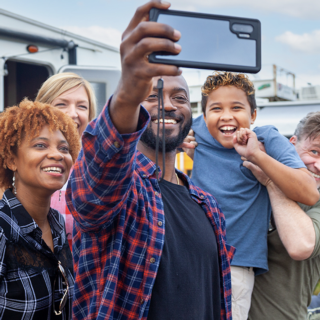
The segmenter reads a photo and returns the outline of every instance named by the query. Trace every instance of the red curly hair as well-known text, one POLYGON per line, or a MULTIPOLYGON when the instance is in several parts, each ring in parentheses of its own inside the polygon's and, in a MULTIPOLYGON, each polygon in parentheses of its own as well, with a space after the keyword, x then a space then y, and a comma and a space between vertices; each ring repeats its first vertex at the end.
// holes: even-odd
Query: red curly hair
POLYGON ((256 108, 255 93, 254 85, 249 79, 247 75, 239 73, 223 72, 217 72, 212 75, 208 76, 204 84, 201 89, 202 93, 202 98, 201 102, 202 108, 203 113, 205 114, 206 106, 209 94, 213 91, 217 89, 222 86, 234 86, 242 90, 246 93, 248 101, 250 105, 252 115, 256 108))
POLYGON ((19 105, 8 108, 1 114, 0 119, 0 178, 0 188, 7 188, 12 186, 12 182, 13 172, 8 168, 8 164, 16 154, 19 147, 24 139, 28 139, 29 141, 38 136, 43 127, 48 125, 50 131, 60 130, 62 132, 68 143, 70 152, 73 162, 75 162, 81 147, 80 142, 80 138, 75 125, 72 119, 58 109, 39 102, 34 102, 24 99, 19 105))

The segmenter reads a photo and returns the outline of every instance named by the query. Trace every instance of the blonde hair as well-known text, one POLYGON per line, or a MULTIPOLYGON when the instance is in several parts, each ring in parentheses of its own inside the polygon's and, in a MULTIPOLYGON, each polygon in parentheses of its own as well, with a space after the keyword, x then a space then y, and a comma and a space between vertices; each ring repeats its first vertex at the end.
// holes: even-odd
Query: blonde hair
POLYGON ((54 75, 47 79, 43 84, 39 90, 35 101, 48 104, 52 104, 53 100, 55 99, 65 92, 73 88, 83 86, 88 96, 89 102, 89 121, 95 118, 96 110, 96 98, 93 90, 89 82, 84 79, 78 75, 70 72, 71 73, 62 73, 54 75))

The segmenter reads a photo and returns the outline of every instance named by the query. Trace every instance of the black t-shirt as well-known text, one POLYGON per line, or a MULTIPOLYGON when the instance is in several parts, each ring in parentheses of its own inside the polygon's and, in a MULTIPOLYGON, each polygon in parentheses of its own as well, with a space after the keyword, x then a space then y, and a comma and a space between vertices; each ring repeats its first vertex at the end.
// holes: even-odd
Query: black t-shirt
POLYGON ((220 319, 221 300, 219 266, 217 244, 214 232, 210 222, 201 208, 191 197, 186 187, 174 184, 161 179, 160 186, 164 205, 165 221, 165 241, 160 263, 151 298, 148 320, 174 320, 178 319, 189 320, 216 320, 220 319))

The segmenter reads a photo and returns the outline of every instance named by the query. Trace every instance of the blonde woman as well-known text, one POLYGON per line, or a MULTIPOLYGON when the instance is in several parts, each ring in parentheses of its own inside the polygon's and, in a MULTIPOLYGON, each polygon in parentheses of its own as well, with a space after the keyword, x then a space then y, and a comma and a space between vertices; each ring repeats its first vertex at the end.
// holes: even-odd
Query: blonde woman
MULTIPOLYGON (((35 100, 42 103, 46 103, 58 108, 63 112, 69 115, 73 120, 77 127, 80 138, 87 125, 95 116, 96 110, 96 100, 95 95, 90 83, 75 73, 63 73, 54 75, 45 81, 41 87, 35 100)), ((65 197, 66 183, 62 188, 54 193, 51 199, 51 207, 59 211, 64 217, 66 221, 66 230, 70 247, 72 246, 72 240, 73 218, 66 205, 65 197)))

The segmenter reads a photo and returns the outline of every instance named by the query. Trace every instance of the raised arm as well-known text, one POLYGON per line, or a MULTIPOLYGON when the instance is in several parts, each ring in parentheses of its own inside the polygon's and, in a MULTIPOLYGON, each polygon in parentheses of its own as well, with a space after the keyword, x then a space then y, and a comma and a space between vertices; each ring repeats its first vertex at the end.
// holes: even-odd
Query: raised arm
POLYGON ((157 1, 152 1, 138 8, 128 27, 123 34, 122 41, 120 48, 122 68, 122 76, 110 106, 110 115, 113 122, 119 133, 131 133, 136 131, 138 120, 140 103, 147 97, 152 88, 152 78, 156 76, 176 76, 181 74, 181 71, 175 66, 149 63, 147 58, 149 54, 155 51, 166 51, 177 55, 181 50, 181 46, 175 43, 181 36, 180 32, 167 25, 148 21, 149 12, 151 8, 168 9, 170 4, 157 1))
POLYGON ((260 150, 258 140, 256 134, 249 129, 241 129, 234 138, 234 146, 238 153, 254 164, 260 167, 270 178, 289 199, 308 205, 313 205, 318 201, 319 197, 315 181, 311 174, 305 168, 295 169, 287 166, 260 150))
POLYGON ((86 231, 91 231, 109 222, 119 211, 125 198, 133 183, 135 162, 136 147, 138 140, 148 124, 149 118, 147 111, 140 106, 140 102, 144 100, 152 88, 152 80, 153 76, 178 75, 182 72, 175 66, 152 64, 148 62, 147 56, 154 51, 166 51, 175 54, 179 53, 181 48, 174 43, 180 38, 180 33, 169 26, 162 24, 148 21, 148 15, 151 8, 169 9, 170 4, 157 1, 152 1, 137 9, 135 14, 123 35, 123 40, 120 48, 122 68, 122 75, 116 91, 98 118, 90 123, 83 136, 83 146, 69 181, 68 189, 66 193, 67 204, 75 219, 81 228, 86 231))
POLYGON ((275 184, 271 182, 267 186, 272 208, 274 218, 280 238, 291 258, 295 260, 304 260, 310 257, 315 247, 315 230, 311 219, 300 207, 297 203, 285 196, 275 184))
POLYGON ((260 168, 248 161, 244 161, 243 165, 252 171, 260 183, 266 186, 268 191, 271 203, 273 216, 274 218, 278 233, 283 244, 291 258, 295 260, 304 260, 309 258, 314 251, 316 238, 315 231, 315 227, 312 220, 300 207, 297 203, 291 200, 283 194, 279 188, 270 180, 260 168))

